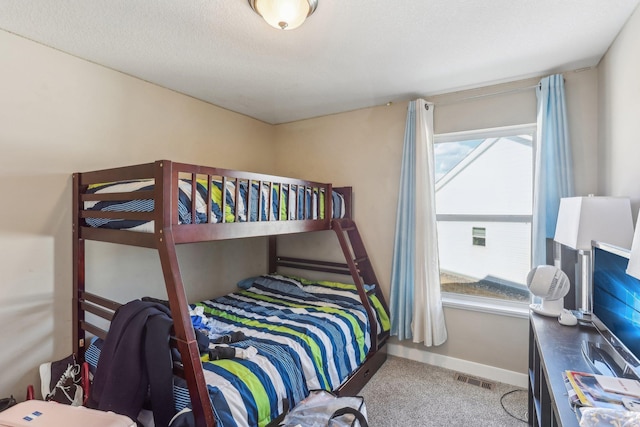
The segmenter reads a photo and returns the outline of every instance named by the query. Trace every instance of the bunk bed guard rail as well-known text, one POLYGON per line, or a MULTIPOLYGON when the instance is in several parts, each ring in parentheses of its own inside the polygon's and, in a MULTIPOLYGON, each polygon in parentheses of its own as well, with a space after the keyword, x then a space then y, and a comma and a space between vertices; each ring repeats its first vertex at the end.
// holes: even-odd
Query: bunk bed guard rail
POLYGON ((81 238, 155 248, 166 228, 172 228, 175 244, 258 236, 330 229, 333 208, 331 184, 327 184, 262 174, 208 167, 162 160, 151 163, 76 174, 78 189, 78 213, 81 238), (122 233, 104 230, 118 228, 117 224, 128 222, 149 224, 146 228, 138 227, 118 230, 122 233), (110 185, 115 183, 126 184, 132 181, 148 183, 136 191, 127 191, 127 185, 110 185), (108 207, 98 210, 92 207, 100 203, 108 207), (129 233, 140 229, 151 233, 129 233), (88 223, 99 226, 87 227, 88 223))

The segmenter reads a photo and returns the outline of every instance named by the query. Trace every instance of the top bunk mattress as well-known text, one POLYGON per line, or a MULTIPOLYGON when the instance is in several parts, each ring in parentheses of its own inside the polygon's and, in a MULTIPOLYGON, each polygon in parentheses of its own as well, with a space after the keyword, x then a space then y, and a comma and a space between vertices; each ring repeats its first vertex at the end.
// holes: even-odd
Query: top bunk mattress
MULTIPOLYGON (((192 187, 193 179, 178 179, 178 224, 197 224, 208 223, 207 209, 211 205, 210 218, 212 223, 228 223, 266 221, 317 220, 324 219, 327 200, 325 188, 309 187, 291 184, 276 184, 268 182, 246 181, 225 181, 214 179, 209 186, 207 180, 197 179, 195 192, 192 187), (207 203, 208 186, 210 190, 212 204, 207 203), (191 213, 195 205, 195 216, 191 213), (195 194, 195 203, 191 198, 195 194)), ((131 200, 118 200, 84 201, 84 210, 115 213, 120 212, 153 212, 155 207, 154 199, 142 198, 131 200)), ((155 186, 153 179, 122 181, 89 185, 85 194, 95 194, 147 192, 153 191, 155 186)), ((86 225, 91 227, 146 232, 154 233, 154 221, 133 219, 107 218, 92 217, 85 219, 86 225)), ((332 218, 344 218, 346 213, 344 196, 336 191, 331 191, 332 218)))

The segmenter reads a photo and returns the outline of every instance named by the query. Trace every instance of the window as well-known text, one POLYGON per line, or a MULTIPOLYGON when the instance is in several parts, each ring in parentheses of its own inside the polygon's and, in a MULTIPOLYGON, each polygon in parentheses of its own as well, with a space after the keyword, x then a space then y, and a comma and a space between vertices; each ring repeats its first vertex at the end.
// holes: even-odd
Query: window
POLYGON ((533 185, 533 151, 535 136, 535 125, 530 125, 468 132, 435 135, 436 208, 442 292, 449 296, 464 294, 468 296, 493 298, 502 301, 529 302, 529 294, 526 284, 526 277, 531 267, 531 237, 533 185))
POLYGON ((472 244, 476 246, 486 246, 486 228, 482 227, 472 227, 472 244))

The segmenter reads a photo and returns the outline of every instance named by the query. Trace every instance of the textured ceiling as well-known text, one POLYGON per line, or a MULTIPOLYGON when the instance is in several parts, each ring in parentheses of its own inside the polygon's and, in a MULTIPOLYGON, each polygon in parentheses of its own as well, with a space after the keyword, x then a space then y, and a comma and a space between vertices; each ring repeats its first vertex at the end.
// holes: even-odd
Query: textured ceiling
POLYGON ((320 0, 318 9, 299 29, 284 32, 270 27, 251 10, 246 0, 0 0, 0 28, 93 62, 269 123, 281 123, 408 99, 596 65, 636 7, 640 0, 320 0))

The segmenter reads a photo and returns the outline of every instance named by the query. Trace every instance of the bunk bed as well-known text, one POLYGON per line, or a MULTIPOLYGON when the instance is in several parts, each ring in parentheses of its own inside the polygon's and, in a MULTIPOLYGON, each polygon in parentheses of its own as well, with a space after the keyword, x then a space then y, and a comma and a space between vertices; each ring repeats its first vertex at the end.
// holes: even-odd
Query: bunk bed
POLYGON ((162 268, 173 324, 171 343, 180 353, 180 361, 175 363, 174 373, 185 380, 196 425, 210 427, 217 425, 205 377, 190 310, 177 258, 175 245, 199 242, 261 236, 268 236, 268 273, 275 273, 283 267, 350 276, 354 286, 351 290, 362 305, 370 342, 361 363, 334 391, 339 395, 355 395, 386 360, 385 344, 390 334, 380 319, 389 311, 356 225, 351 216, 352 196, 350 187, 334 188, 327 184, 289 178, 160 160, 151 163, 73 174, 73 351, 82 359, 91 337, 106 338, 108 331, 104 324, 111 320, 120 303, 88 291, 85 282, 85 241, 96 241, 150 248, 158 251, 162 268), (345 259, 345 263, 278 256, 276 235, 317 231, 333 230, 345 259))

